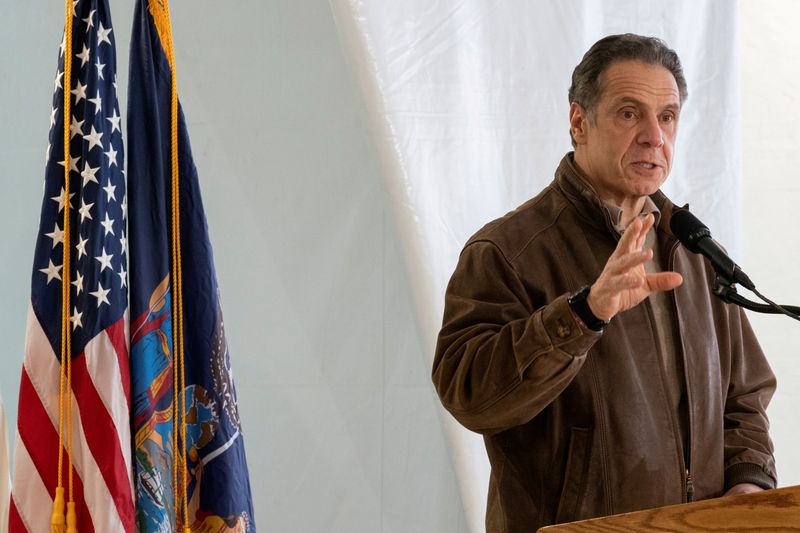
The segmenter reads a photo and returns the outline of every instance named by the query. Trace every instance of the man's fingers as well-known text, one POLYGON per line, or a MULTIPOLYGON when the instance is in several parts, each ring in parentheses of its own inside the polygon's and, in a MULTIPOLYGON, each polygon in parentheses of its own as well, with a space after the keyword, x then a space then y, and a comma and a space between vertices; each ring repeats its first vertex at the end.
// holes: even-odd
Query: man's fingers
POLYGON ((642 220, 641 228, 639 230, 635 245, 636 249, 641 249, 643 246, 647 235, 654 223, 655 219, 654 215, 650 213, 640 220, 642 220))
POLYGON ((641 232, 642 235, 645 235, 654 224, 655 221, 655 217, 653 213, 648 213, 643 220, 643 226, 641 232))
POLYGON ((643 217, 635 217, 633 221, 627 226, 617 246, 613 255, 618 255, 633 252, 642 249, 647 234, 654 223, 654 217, 651 213, 643 217))
POLYGON ((648 285, 651 291, 664 291, 671 290, 681 285, 683 281, 682 276, 676 272, 669 272, 663 272, 648 274, 646 277, 648 285))
POLYGON ((622 274, 638 266, 651 259, 653 254, 651 249, 635 251, 620 256, 609 262, 609 274, 613 275, 622 274))
POLYGON ((645 286, 647 282, 646 279, 641 276, 631 272, 627 272, 616 276, 609 280, 608 285, 608 289, 617 292, 625 291, 639 288, 645 286))
POLYGON ((612 256, 631 252, 635 250, 637 242, 642 225, 642 221, 637 217, 628 225, 622 235, 612 256))

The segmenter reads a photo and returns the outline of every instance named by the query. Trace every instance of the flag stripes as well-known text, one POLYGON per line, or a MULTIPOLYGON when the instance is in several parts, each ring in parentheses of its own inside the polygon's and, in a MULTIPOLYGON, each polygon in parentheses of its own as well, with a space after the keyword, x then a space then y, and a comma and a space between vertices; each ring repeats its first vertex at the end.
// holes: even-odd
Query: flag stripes
MULTIPOLYGON (((37 388, 28 369, 24 367, 20 384, 20 405, 25 407, 18 410, 18 420, 25 420, 18 424, 18 431, 15 449, 15 469, 13 495, 17 509, 24 522, 31 523, 39 522, 39 515, 47 515, 45 523, 49 530, 50 513, 57 483, 57 455, 58 441, 57 422, 53 425, 53 419, 37 393, 37 388), (46 490, 46 495, 36 489, 40 484, 37 474, 46 490), (26 463, 26 457, 30 462, 26 463)), ((88 517, 89 513, 83 498, 83 486, 80 474, 73 464, 73 478, 76 508, 82 526, 91 525, 91 521, 81 520, 81 517, 88 517)), ((55 420, 58 420, 58 398, 50 394, 48 395, 55 403, 55 420)), ((68 465, 65 460, 62 469, 63 480, 68 478, 68 465)), ((34 526, 30 531, 48 531, 34 526)), ((53 375, 58 383, 57 370, 53 375)), ((80 450, 79 445, 74 450, 80 450)))
MULTIPOLYGON (((127 353, 126 343, 112 342, 110 335, 102 333, 87 344, 84 353, 72 359, 73 418, 76 423, 73 474, 75 494, 87 494, 94 503, 91 509, 92 523, 119 522, 125 532, 134 532, 134 519, 132 506, 132 481, 129 455, 123 453, 130 445, 129 407, 117 392, 124 375, 127 382, 128 367, 126 359, 107 357, 108 350, 120 347, 127 353), (83 424, 82 419, 92 423, 83 424)), ((31 463, 48 488, 55 487, 57 470, 58 420, 58 399, 56 395, 46 394, 49 404, 45 405, 37 391, 58 391, 59 367, 54 353, 52 359, 32 358, 24 365, 20 391, 20 408, 18 417, 27 421, 19 426, 17 454, 23 446, 32 456, 31 463)), ((27 339, 30 349, 42 350, 45 345, 52 351, 35 315, 30 312, 27 339)), ((41 498, 43 494, 33 497, 19 498, 31 504, 20 503, 19 513, 27 519, 28 514, 41 514, 41 498)), ((124 318, 108 329, 112 335, 122 339, 124 318)), ((82 508, 86 509, 82 498, 76 498, 80 516, 82 508)), ((15 456, 17 471, 26 469, 15 456)), ((52 503, 53 489, 49 488, 47 497, 52 503)), ((63 477, 67 479, 65 462, 63 477)))

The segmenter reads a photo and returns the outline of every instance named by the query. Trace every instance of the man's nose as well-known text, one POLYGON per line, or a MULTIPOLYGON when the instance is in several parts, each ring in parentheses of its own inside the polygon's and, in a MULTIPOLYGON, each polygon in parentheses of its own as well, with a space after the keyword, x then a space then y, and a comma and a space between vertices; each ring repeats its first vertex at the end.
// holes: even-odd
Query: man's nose
POLYGON ((637 142, 644 145, 656 148, 660 148, 664 143, 664 134, 657 116, 650 116, 641 122, 641 128, 637 137, 637 142))

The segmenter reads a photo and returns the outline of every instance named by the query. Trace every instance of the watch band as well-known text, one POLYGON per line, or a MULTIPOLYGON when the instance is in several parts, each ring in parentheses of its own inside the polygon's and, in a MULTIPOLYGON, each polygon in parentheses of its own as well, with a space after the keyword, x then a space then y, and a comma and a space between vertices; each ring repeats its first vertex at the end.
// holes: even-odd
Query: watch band
POLYGON ((591 287, 587 285, 582 288, 568 298, 568 303, 570 307, 580 320, 585 324, 588 329, 595 331, 601 331, 609 324, 609 320, 603 320, 595 316, 588 304, 588 297, 591 287))

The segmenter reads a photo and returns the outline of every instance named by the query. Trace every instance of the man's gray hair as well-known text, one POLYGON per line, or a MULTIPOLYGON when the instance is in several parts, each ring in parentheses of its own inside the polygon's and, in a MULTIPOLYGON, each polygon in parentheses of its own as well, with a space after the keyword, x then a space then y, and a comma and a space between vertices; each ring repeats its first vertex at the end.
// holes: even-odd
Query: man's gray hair
POLYGON ((661 39, 628 33, 608 36, 598 41, 588 50, 574 70, 572 76, 572 82, 568 94, 570 104, 574 102, 580 104, 593 119, 596 105, 602 95, 601 77, 604 71, 614 62, 631 60, 664 67, 672 73, 678 87, 681 106, 688 96, 687 87, 680 60, 676 52, 668 47, 661 39))

